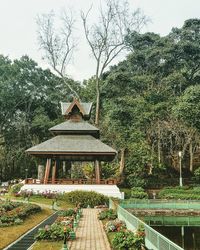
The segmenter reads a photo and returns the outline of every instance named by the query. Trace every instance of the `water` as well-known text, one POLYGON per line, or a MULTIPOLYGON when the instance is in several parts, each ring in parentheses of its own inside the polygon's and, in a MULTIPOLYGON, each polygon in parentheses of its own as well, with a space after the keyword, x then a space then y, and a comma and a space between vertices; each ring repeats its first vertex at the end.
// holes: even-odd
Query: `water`
POLYGON ((198 216, 165 216, 162 215, 158 216, 147 216, 141 219, 156 230, 169 239, 186 250, 200 250, 200 217, 198 216))
POLYGON ((200 250, 200 227, 182 226, 181 227, 177 226, 152 226, 152 227, 166 237, 186 250, 200 250))

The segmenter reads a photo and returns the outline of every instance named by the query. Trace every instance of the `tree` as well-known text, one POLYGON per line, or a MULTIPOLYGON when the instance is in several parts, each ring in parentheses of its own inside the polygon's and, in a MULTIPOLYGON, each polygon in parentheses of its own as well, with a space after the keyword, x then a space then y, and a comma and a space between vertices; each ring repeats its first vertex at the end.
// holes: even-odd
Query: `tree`
POLYGON ((55 23, 55 19, 54 21, 55 16, 53 12, 39 16, 38 16, 37 20, 38 30, 38 37, 40 48, 45 52, 44 57, 52 68, 61 78, 68 87, 71 92, 75 97, 79 98, 78 92, 75 87, 71 85, 66 76, 66 69, 68 65, 72 58, 73 52, 76 46, 75 40, 73 36, 73 33, 75 21, 73 13, 70 10, 69 13, 63 11, 61 19, 62 23, 60 30, 56 33, 55 23))
POLYGON ((102 78, 103 74, 108 65, 110 65, 117 56, 126 48, 125 43, 125 36, 130 32, 134 30, 139 31, 146 22, 147 21, 146 17, 142 14, 140 10, 138 9, 134 12, 130 14, 128 2, 126 1, 110 0, 106 0, 105 6, 100 6, 99 11, 99 20, 94 24, 90 26, 88 22, 88 17, 90 13, 91 7, 85 15, 82 11, 81 16, 82 20, 86 39, 90 47, 93 56, 96 62, 96 70, 95 74, 96 88, 96 105, 95 124, 99 125, 100 105, 101 86, 102 78))

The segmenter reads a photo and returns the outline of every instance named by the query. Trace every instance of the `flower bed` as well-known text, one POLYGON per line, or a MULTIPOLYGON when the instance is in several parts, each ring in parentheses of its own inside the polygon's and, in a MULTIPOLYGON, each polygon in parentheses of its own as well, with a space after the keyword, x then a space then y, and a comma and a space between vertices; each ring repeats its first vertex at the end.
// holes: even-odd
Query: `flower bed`
POLYGON ((52 241, 59 241, 64 239, 64 229, 65 229, 67 241, 69 239, 75 239, 74 227, 75 228, 76 227, 81 216, 81 211, 80 207, 76 207, 75 209, 71 209, 71 208, 67 210, 59 211, 58 216, 56 220, 52 225, 48 225, 43 228, 40 228, 35 236, 35 239, 39 241, 43 240, 52 241))
POLYGON ((143 249, 144 241, 145 237, 144 230, 143 228, 139 228, 135 231, 134 232, 127 229, 126 226, 125 222, 122 221, 116 218, 116 213, 114 210, 110 209, 109 210, 105 210, 100 212, 99 215, 99 219, 103 221, 104 227, 113 250, 122 250, 126 249, 133 250, 138 250, 143 249), (115 218, 112 221, 111 218, 115 218))
POLYGON ((3 227, 15 225, 22 224, 24 220, 25 219, 32 214, 34 214, 41 211, 41 209, 38 205, 32 204, 25 204, 17 202, 4 202, 0 203, 0 227, 3 227))
POLYGON ((117 214, 116 211, 115 211, 112 209, 106 209, 102 211, 101 211, 98 216, 99 219, 102 220, 106 219, 113 220, 117 218, 117 214))

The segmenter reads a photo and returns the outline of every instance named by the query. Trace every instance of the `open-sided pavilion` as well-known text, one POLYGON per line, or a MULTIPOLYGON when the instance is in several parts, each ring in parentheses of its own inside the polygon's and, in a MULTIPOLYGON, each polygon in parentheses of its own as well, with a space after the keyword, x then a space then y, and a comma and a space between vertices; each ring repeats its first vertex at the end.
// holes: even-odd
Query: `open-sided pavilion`
POLYGON ((106 190, 106 188, 111 191, 113 185, 113 190, 119 194, 115 195, 112 195, 121 198, 119 190, 116 185, 116 179, 101 179, 101 171, 100 169, 101 161, 105 162, 112 161, 115 157, 117 153, 113 148, 107 145, 100 140, 100 130, 88 122, 90 118, 92 106, 92 103, 82 103, 75 99, 70 103, 61 103, 62 114, 66 120, 62 123, 48 129, 53 133, 54 137, 28 149, 26 152, 30 155, 41 158, 46 159, 46 164, 44 176, 42 179, 27 179, 26 184, 22 189, 30 189, 34 190, 40 187, 41 190, 47 189, 49 190, 58 191, 61 189, 64 191, 77 189, 92 190, 96 191, 104 189, 104 195, 106 190), (60 165, 59 162, 67 162, 69 166, 72 162, 94 162, 95 170, 95 179, 88 179, 56 178, 56 174, 60 165))

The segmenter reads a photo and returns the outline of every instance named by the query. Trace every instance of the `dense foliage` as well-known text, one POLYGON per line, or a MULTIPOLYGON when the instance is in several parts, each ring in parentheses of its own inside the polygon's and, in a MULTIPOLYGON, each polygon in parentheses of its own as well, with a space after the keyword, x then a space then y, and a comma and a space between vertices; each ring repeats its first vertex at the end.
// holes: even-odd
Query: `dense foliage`
MULTIPOLYGON (((28 177, 36 176, 37 170, 36 166, 38 162, 36 158, 31 158, 25 154, 25 150, 33 145, 45 140, 51 136, 48 129, 61 121, 60 101, 68 101, 71 97, 71 93, 64 82, 53 74, 48 70, 44 70, 38 66, 36 62, 25 56, 18 60, 11 61, 9 58, 0 55, 0 180, 6 180, 25 177, 26 173, 26 168, 28 177)), ((79 84, 69 79, 67 80, 70 81, 78 88, 79 84)))
MULTIPOLYGON (((152 187, 161 183, 168 185, 178 185, 179 170, 180 166, 178 152, 182 152, 183 177, 191 177, 200 163, 198 159, 200 139, 200 110, 199 106, 200 88, 200 19, 190 19, 185 21, 182 28, 173 28, 169 34, 163 37, 157 34, 151 33, 140 34, 136 32, 129 33, 126 38, 126 44, 129 51, 127 58, 117 65, 111 67, 102 77, 100 103, 100 125, 102 140, 118 150, 118 159, 112 164, 102 164, 102 173, 103 178, 119 177, 123 186, 134 187, 152 187)), ((0 179, 5 180, 16 177, 25 177, 24 169, 28 169, 28 176, 34 177, 37 172, 36 165, 44 163, 35 158, 31 158, 24 153, 26 149, 50 137, 48 128, 62 121, 59 101, 69 101, 72 94, 62 80, 47 70, 43 70, 32 60, 26 56, 12 62, 9 58, 0 56, 0 179)), ((96 101, 95 80, 92 76, 81 85, 71 79, 67 79, 79 94, 82 101, 96 101)), ((91 120, 94 120, 94 109, 93 111, 91 120)), ((194 181, 199 182, 198 176, 194 181)), ((88 168, 84 171, 88 174, 88 168)))
POLYGON ((166 199, 171 199, 180 200, 178 199, 185 200, 200 200, 200 187, 190 188, 186 186, 187 187, 171 187, 165 188, 159 192, 159 198, 166 199))
MULTIPOLYGON (((162 37, 157 34, 151 33, 140 34, 136 32, 127 35, 126 40, 129 53, 126 60, 111 68, 104 76, 103 86, 101 92, 101 128, 103 133, 103 137, 106 142, 112 142, 114 147, 119 151, 119 158, 125 154, 125 166, 121 166, 120 172, 124 178, 124 184, 131 187, 136 186, 141 186, 146 187, 155 185, 160 180, 170 180, 170 177, 176 177, 172 185, 178 185, 179 164, 178 151, 182 151, 182 164, 184 177, 189 177, 193 174, 194 168, 198 167, 196 155, 199 154, 200 130, 199 107, 200 59, 200 19, 191 19, 184 22, 183 28, 173 28, 171 32, 166 36, 162 37)), ((92 77, 86 84, 86 91, 85 99, 88 100, 92 98, 94 91, 94 85, 92 77)))
POLYGON ((135 187, 131 189, 131 198, 142 199, 147 199, 148 198, 148 194, 145 192, 143 188, 139 187, 135 187))

